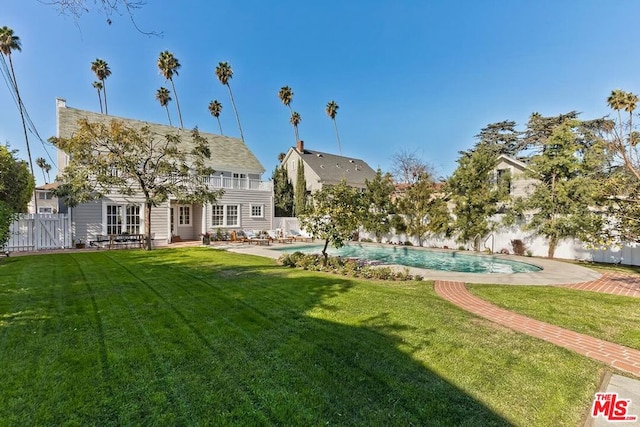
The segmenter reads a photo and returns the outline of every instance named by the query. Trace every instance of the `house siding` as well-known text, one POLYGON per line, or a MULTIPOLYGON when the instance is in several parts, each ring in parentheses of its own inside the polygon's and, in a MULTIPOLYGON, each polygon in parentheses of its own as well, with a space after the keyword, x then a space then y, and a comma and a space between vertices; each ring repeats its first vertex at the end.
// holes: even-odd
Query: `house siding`
POLYGON ((226 191, 224 195, 220 198, 217 204, 222 205, 240 205, 240 224, 236 227, 216 227, 212 226, 212 210, 210 205, 205 205, 205 221, 206 229, 211 231, 219 228, 229 230, 238 229, 267 230, 272 228, 273 206, 272 193, 263 191, 257 191, 246 190, 242 191, 226 191), (259 218, 255 218, 251 217, 251 205, 263 205, 263 217, 259 218))
POLYGON ((102 215, 102 200, 98 200, 83 204, 82 204, 72 208, 73 226, 73 239, 76 241, 82 240, 84 242, 95 240, 97 236, 103 234, 102 215))

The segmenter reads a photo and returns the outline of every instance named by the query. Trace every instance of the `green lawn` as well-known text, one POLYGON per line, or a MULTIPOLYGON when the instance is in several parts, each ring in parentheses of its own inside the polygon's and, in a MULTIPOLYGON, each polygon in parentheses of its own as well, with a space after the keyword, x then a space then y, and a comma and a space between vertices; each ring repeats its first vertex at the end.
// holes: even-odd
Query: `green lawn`
MULTIPOLYGON (((0 261, 0 426, 9 425, 381 425, 503 425, 576 426, 584 419, 604 369, 603 365, 547 343, 505 329, 471 315, 438 298, 429 282, 373 282, 279 267, 271 260, 201 248, 179 250, 133 251, 99 251, 9 258, 0 261)), ((538 288, 541 296, 548 289, 538 288)))
POLYGON ((561 327, 640 350, 640 302, 638 298, 619 296, 587 291, 582 291, 560 287, 544 286, 466 285, 472 294, 506 309, 561 327))

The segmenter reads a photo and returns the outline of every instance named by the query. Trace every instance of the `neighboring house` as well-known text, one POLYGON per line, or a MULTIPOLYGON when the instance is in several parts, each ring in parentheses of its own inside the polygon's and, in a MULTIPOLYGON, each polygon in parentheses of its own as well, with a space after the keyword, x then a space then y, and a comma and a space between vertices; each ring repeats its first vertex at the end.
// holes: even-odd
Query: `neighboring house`
MULTIPOLYGON (((52 183, 43 185, 35 188, 35 196, 37 199, 38 214, 55 214, 59 212, 59 199, 53 194, 58 185, 57 183, 52 183)), ((36 213, 34 199, 32 198, 28 206, 28 213, 36 213)))
MULTIPOLYGON (((204 177, 212 188, 225 190, 223 196, 214 204, 180 204, 171 199, 152 209, 151 233, 155 244, 165 244, 180 240, 198 240, 204 232, 215 232, 219 229, 230 231, 237 229, 249 229, 264 230, 272 228, 273 208, 273 190, 271 182, 262 182, 261 177, 265 169, 241 139, 200 132, 201 136, 208 140, 212 155, 206 164, 216 170, 212 176, 204 177)), ((101 199, 69 208, 75 228, 75 240, 93 241, 99 235, 127 233, 138 234, 144 233, 144 198, 140 196, 129 197, 117 194, 110 194, 101 199)), ((152 132, 161 135, 169 133, 181 133, 184 143, 189 143, 191 130, 183 130, 173 127, 95 113, 67 107, 65 100, 57 99, 57 137, 67 138, 72 136, 80 119, 106 123, 114 119, 119 120, 132 127, 149 126, 152 132)), ((68 163, 68 154, 58 150, 58 168, 62 172, 68 163)))
POLYGON ((526 197, 530 192, 530 188, 536 184, 537 180, 530 178, 524 176, 525 172, 528 167, 523 161, 501 154, 498 158, 495 170, 496 183, 507 186, 511 197, 526 197))
POLYGON ((364 189, 366 180, 370 181, 375 178, 376 172, 363 160, 305 149, 303 141, 298 141, 297 146, 289 149, 281 163, 286 169, 290 180, 295 189, 297 178, 298 161, 302 160, 307 190, 312 193, 320 189, 325 185, 335 185, 344 180, 348 186, 364 189))

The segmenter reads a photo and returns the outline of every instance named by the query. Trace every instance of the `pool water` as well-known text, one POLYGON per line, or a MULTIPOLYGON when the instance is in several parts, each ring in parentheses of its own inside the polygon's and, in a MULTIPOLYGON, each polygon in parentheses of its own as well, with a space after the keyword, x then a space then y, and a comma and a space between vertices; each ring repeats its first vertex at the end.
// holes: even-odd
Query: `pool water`
MULTIPOLYGON (((380 261, 387 264, 394 264, 435 270, 474 273, 495 274, 507 274, 542 271, 540 267, 530 264, 498 258, 488 255, 474 255, 460 251, 444 250, 446 251, 419 249, 403 246, 366 245, 354 243, 346 245, 339 249, 330 248, 326 251, 332 256, 351 257, 363 259, 380 261)), ((302 246, 275 249, 284 252, 322 253, 322 245, 306 245, 302 246)))

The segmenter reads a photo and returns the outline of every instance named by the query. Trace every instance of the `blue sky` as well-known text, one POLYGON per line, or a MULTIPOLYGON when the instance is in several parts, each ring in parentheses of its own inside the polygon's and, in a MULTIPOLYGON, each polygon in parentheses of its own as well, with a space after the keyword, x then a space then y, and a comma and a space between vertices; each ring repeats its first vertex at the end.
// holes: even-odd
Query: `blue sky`
MULTIPOLYGON (((605 99, 613 88, 640 93, 640 59, 636 31, 640 2, 615 0, 457 1, 365 0, 309 2, 249 0, 215 0, 187 1, 151 0, 134 14, 138 25, 145 30, 163 32, 163 37, 148 37, 136 31, 127 16, 114 15, 109 26, 103 13, 87 13, 77 21, 36 0, 0 0, 1 26, 10 26, 20 38, 23 49, 12 56, 23 101, 42 138, 55 135, 55 97, 65 98, 70 107, 100 111, 89 64, 98 57, 107 61, 113 74, 106 80, 109 114, 167 124, 166 113, 155 100, 155 89, 167 85, 155 66, 159 52, 170 49, 183 65, 175 82, 186 127, 217 133, 217 124, 207 111, 208 102, 215 98, 223 102, 222 124, 225 135, 240 136, 227 91, 217 80, 213 71, 219 61, 229 61, 235 73, 231 82, 246 141, 266 169, 264 178, 268 180, 277 163, 277 155, 295 144, 288 111, 276 96, 281 86, 289 85, 295 92, 292 108, 301 114, 300 135, 309 149, 338 153, 333 126, 323 108, 332 99, 340 105, 337 118, 344 155, 362 158, 374 168, 390 171, 393 156, 401 150, 412 151, 446 177, 455 169, 458 152, 473 146, 475 136, 485 124, 510 119, 522 126, 533 111, 549 116, 577 109, 585 119, 609 114, 605 99)), ((8 142, 26 159, 26 151, 18 110, 4 82, 0 80, 0 143, 8 142)), ((31 135, 33 155, 48 158, 44 145, 31 135)), ((178 121, 174 102, 171 120, 178 121)), ((48 145, 50 155, 55 161, 55 150, 48 145)), ((39 184, 43 176, 36 170, 39 184)))

